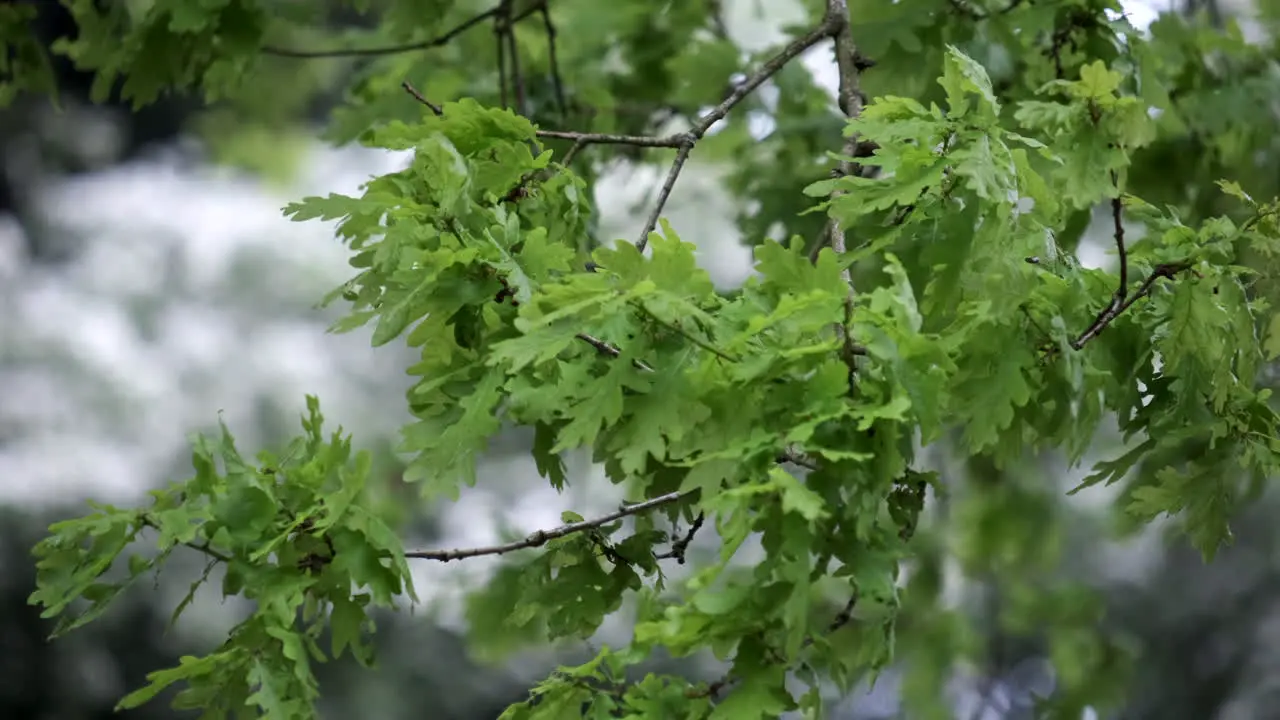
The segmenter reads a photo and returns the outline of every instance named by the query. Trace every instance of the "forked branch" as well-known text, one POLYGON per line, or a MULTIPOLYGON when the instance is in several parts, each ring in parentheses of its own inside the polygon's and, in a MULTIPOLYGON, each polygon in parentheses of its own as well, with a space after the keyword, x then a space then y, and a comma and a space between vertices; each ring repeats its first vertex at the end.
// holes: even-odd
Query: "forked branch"
POLYGON ((1069 344, 1073 349, 1079 350, 1096 337, 1136 302, 1150 294, 1156 282, 1162 278, 1173 278, 1179 273, 1191 268, 1191 263, 1164 263, 1156 266, 1151 274, 1143 281, 1131 296, 1128 290, 1129 280, 1128 256, 1122 219, 1123 203, 1118 193, 1111 201, 1111 206, 1113 225, 1113 236, 1119 260, 1119 281, 1110 301, 1098 314, 1088 328, 1069 344))

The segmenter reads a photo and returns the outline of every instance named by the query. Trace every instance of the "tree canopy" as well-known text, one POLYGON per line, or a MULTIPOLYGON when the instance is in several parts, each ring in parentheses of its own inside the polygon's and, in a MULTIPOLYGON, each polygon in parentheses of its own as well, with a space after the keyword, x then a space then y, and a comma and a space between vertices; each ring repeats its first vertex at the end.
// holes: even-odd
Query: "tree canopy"
MULTIPOLYGON (((326 107, 325 140, 412 153, 405 169, 369 180, 360 196, 306 197, 284 209, 296 221, 335 221, 354 275, 324 300, 350 306, 336 332, 370 326, 373 345, 403 342, 418 350, 401 448, 424 503, 456 498, 476 483, 476 459, 504 428, 526 427, 541 477, 563 489, 566 454, 585 451, 631 499, 613 513, 588 517, 566 510, 562 525, 486 548, 405 549, 403 515, 342 429, 326 429, 318 398, 307 397, 301 434, 279 452, 242 455, 229 428, 192 439, 193 476, 154 491, 146 507, 95 506, 89 515, 55 524, 37 548, 40 587, 31 599, 67 633, 107 611, 113 597, 178 551, 202 553, 222 590, 254 603, 222 645, 154 674, 119 704, 131 708, 180 683, 176 704, 207 716, 316 717, 314 663, 348 652, 369 663, 370 609, 415 602, 410 564, 500 554, 505 563, 467 606, 475 641, 497 647, 592 636, 614 614, 632 623, 631 642, 554 672, 503 717, 772 718, 794 711, 820 718, 829 686, 846 691, 899 660, 908 672, 902 695, 914 717, 946 717, 945 679, 981 652, 948 573, 1001 576, 1009 600, 1001 621, 1044 642, 1058 678, 1043 712, 1061 718, 1118 703, 1132 649, 1122 635, 1101 631, 1098 598, 1064 574, 1062 488, 1036 464, 1047 455, 1092 468, 1072 493, 1112 483, 1122 530, 1169 516, 1207 559, 1231 537, 1230 520, 1278 468, 1280 449, 1268 364, 1280 351, 1273 267, 1280 248, 1275 3, 1259 4, 1260 41, 1213 13, 1164 13, 1147 29, 1133 27, 1115 0, 809 0, 785 40, 759 52, 742 49, 724 24, 720 3, 631 0, 351 0, 299 3, 276 0, 64 0, 78 31, 50 48, 96 76, 93 96, 145 105, 168 93, 199 94, 210 141, 294 132, 313 107, 326 107), (718 162, 741 206, 736 228, 754 248, 754 275, 739 287, 717 287, 662 211, 690 157, 718 162), (615 160, 663 164, 664 180, 632 237, 599 238, 592 189, 603 168, 615 160), (727 674, 709 683, 642 671, 648 658, 705 651, 730 663, 727 674), (1081 264, 1079 250, 1091 227, 1111 246, 1106 268, 1081 264), (833 98, 800 60, 818 52, 838 77, 833 98)), ((28 32, 36 4, 0 5, 0 99, 54 89, 48 54, 28 32)))

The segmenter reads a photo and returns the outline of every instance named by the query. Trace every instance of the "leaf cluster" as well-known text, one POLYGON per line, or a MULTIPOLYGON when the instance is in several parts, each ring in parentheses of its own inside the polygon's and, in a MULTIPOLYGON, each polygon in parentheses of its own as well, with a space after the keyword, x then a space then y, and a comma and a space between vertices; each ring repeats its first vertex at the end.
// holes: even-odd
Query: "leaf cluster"
POLYGON ((196 600, 196 592, 220 570, 220 594, 253 601, 254 611, 230 630, 226 643, 203 657, 184 657, 179 666, 150 673, 149 684, 122 698, 116 709, 135 708, 177 682, 186 685, 174 700, 174 708, 202 710, 202 717, 224 717, 251 709, 268 718, 314 718, 318 688, 310 665, 351 652, 363 665, 373 662, 367 636, 374 626, 367 614, 375 606, 391 607, 399 597, 415 597, 400 538, 371 507, 364 491, 372 460, 367 452, 352 453, 350 438, 337 431, 325 440, 318 400, 309 396, 303 435, 293 440, 283 458, 264 452, 252 463, 239 453, 225 425, 219 438, 196 437, 193 443, 194 478, 151 492, 151 506, 131 510, 96 504, 94 514, 53 524, 49 537, 36 546, 38 588, 30 600, 44 607, 43 617, 58 618, 55 637, 98 618, 121 592, 144 575, 160 572, 173 551, 188 547, 208 559, 205 569, 173 612, 172 623, 196 600), (327 627, 332 635, 328 653, 316 641, 327 627), (151 552, 135 551, 144 534, 151 552))

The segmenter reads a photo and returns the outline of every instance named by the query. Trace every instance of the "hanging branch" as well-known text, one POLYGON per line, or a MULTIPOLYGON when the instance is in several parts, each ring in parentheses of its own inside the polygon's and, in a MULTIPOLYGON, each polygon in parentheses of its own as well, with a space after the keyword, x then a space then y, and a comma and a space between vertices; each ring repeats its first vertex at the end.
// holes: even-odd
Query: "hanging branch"
MULTIPOLYGON (((736 105, 793 59, 826 38, 833 37, 841 27, 847 27, 847 6, 843 15, 828 12, 818 26, 790 43, 740 83, 717 105, 694 121, 690 129, 664 136, 639 136, 548 130, 537 130, 537 136, 543 138, 569 140, 575 143, 575 152, 590 144, 618 144, 642 147, 677 149, 677 154, 659 192, 655 207, 651 211, 635 244, 642 252, 647 245, 649 233, 656 227, 659 217, 694 146, 714 125, 725 117, 736 105)), ((854 62, 851 55, 850 68, 854 62)))
MULTIPOLYGON (((502 107, 512 107, 507 98, 509 84, 514 92, 515 100, 514 106, 521 115, 528 116, 527 98, 523 74, 520 66, 518 47, 514 29, 517 19, 512 14, 512 0, 502 0, 493 16, 497 54, 498 76, 500 91, 500 103, 502 107)), ((532 9, 523 13, 520 17, 526 17, 533 13, 532 9)), ((541 4, 545 9, 545 0, 541 4)))
POLYGON ((500 44, 504 37, 510 57, 510 79, 514 93, 515 107, 521 115, 528 116, 529 112, 526 86, 521 66, 513 19, 509 15, 503 20, 495 20, 495 27, 502 25, 502 35, 499 39, 500 44))
MULTIPOLYGON (((575 140, 574 148, 579 148, 589 142, 616 143, 634 144, 634 140, 646 141, 659 140, 654 138, 582 133, 569 133, 549 131, 539 131, 539 135, 544 137, 571 138, 575 140)), ((575 337, 596 349, 600 354, 615 358, 620 357, 622 353, 620 349, 606 341, 585 333, 577 333, 575 337)), ((408 81, 403 81, 402 88, 416 100, 428 108, 437 116, 443 115, 443 108, 431 102, 408 81)), ((519 183, 503 200, 512 201, 524 190, 524 183, 519 183)), ((653 372, 653 368, 639 359, 634 359, 633 364, 639 369, 646 372, 653 372)))
MULTIPOLYGON (((557 57, 557 47, 556 43, 557 31, 551 17, 547 2, 543 0, 540 4, 539 11, 542 17, 548 44, 548 57, 549 71, 558 111, 562 118, 567 114, 567 103, 557 57)), ((568 155, 562 164, 568 165, 568 155)))
MULTIPOLYGON (((461 34, 487 20, 497 17, 509 0, 504 0, 500 4, 471 17, 444 33, 428 40, 389 46, 324 50, 300 50, 264 45, 259 50, 265 54, 278 57, 301 59, 380 56, 424 50, 444 46, 461 34)), ((515 23, 539 11, 545 6, 546 0, 534 0, 529 7, 510 17, 510 22, 515 23)))
POLYGON ((503 0, 494 14, 494 27, 498 82, 499 88, 499 105, 504 108, 509 107, 506 54, 507 46, 502 28, 504 19, 509 21, 511 0, 503 0))
POLYGON ((1128 259, 1122 215, 1123 207, 1122 198, 1118 193, 1111 201, 1111 208, 1113 223, 1113 236, 1119 260, 1119 282, 1110 302, 1097 316, 1093 323, 1070 345, 1077 350, 1099 333, 1117 317, 1126 305, 1128 289, 1128 259))

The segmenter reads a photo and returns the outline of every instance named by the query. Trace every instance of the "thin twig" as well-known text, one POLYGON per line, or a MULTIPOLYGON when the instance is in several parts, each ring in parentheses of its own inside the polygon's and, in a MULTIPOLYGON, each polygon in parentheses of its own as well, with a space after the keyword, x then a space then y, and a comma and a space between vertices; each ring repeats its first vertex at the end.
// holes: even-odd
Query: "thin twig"
MULTIPOLYGON (((574 336, 579 340, 585 342, 595 348, 600 353, 615 358, 620 357, 622 353, 620 349, 605 341, 585 333, 579 333, 574 336)), ((652 367, 640 360, 634 358, 633 363, 638 369, 648 372, 655 372, 652 367)))
POLYGON ((742 82, 736 85, 731 93, 715 107, 700 118, 689 131, 697 139, 701 139, 712 126, 727 115, 737 104, 791 61, 819 42, 835 33, 842 22, 847 24, 847 7, 845 15, 837 17, 828 12, 818 26, 790 43, 774 56, 765 62, 742 82))
POLYGON ((724 100, 694 122, 689 131, 672 136, 678 143, 678 151, 660 192, 656 206, 651 212, 641 233, 635 244, 642 252, 647 245, 649 235, 657 225, 659 217, 684 165, 697 141, 701 140, 712 127, 729 113, 742 100, 792 60, 825 38, 832 36, 842 23, 847 26, 847 5, 844 14, 838 17, 829 11, 817 27, 788 44, 778 53, 765 62, 742 82, 736 85, 724 100))
POLYGON ((520 550, 539 547, 551 540, 588 530, 596 529, 622 518, 673 503, 687 496, 691 491, 669 493, 643 502, 622 506, 615 512, 596 518, 568 524, 548 530, 538 531, 521 540, 492 546, 446 550, 411 551, 405 553, 405 558, 427 559, 445 562, 473 557, 491 555, 500 555, 520 550))
POLYGON ((580 140, 575 140, 574 144, 569 149, 560 160, 560 164, 563 166, 568 167, 578 152, 588 144, 580 140))
MULTIPOLYGON (((1121 197, 1117 194, 1111 202, 1113 225, 1113 237, 1115 242, 1120 263, 1119 272, 1119 287, 1118 292, 1122 299, 1128 285, 1128 256, 1125 241, 1125 234, 1122 217, 1123 205, 1121 197)), ((1113 183, 1117 183, 1116 172, 1112 172, 1113 183)))
POLYGON ((442 106, 434 104, 415 88, 408 80, 402 82, 402 88, 420 103, 427 107, 437 116, 443 116, 443 111, 442 106))
MULTIPOLYGON (((197 551, 207 556, 212 560, 224 563, 231 563, 232 557, 212 548, 208 541, 200 543, 192 541, 178 543, 184 546, 197 551)), ((139 519, 142 525, 158 531, 160 531, 159 525, 147 515, 142 515, 139 519)))
POLYGON ((646 220, 644 228, 635 244, 642 253, 647 245, 649 235, 657 226, 661 213, 690 154, 696 141, 691 134, 687 133, 685 143, 681 145, 662 185, 655 205, 646 220))
POLYGON ((1097 316, 1087 330, 1071 343, 1072 347, 1077 350, 1098 334, 1118 316, 1125 304, 1128 292, 1128 259, 1122 217, 1123 204, 1121 196, 1117 194, 1111 201, 1113 224, 1113 236, 1119 259, 1119 280, 1118 285, 1109 303, 1097 316))
MULTIPOLYGON (((423 50, 443 46, 464 32, 497 15, 502 7, 502 3, 467 19, 443 34, 424 41, 382 47, 321 50, 316 51, 291 49, 265 45, 259 49, 264 54, 280 57, 302 59, 369 56, 378 56, 423 50)), ((517 22, 540 10, 546 0, 540 0, 511 18, 511 22, 517 22)))

